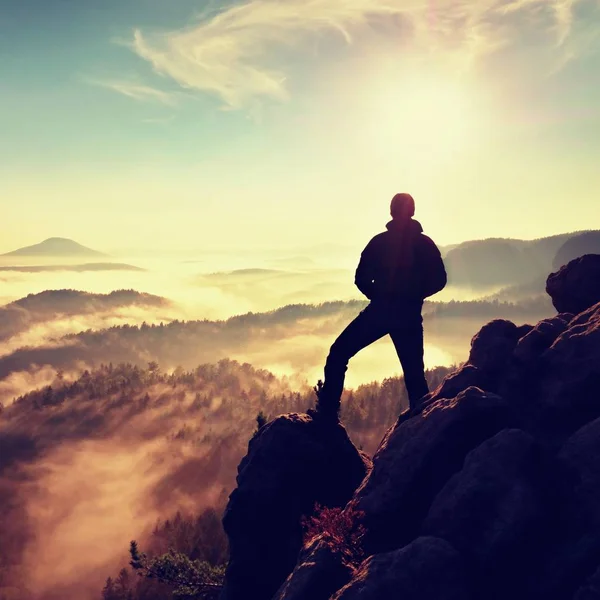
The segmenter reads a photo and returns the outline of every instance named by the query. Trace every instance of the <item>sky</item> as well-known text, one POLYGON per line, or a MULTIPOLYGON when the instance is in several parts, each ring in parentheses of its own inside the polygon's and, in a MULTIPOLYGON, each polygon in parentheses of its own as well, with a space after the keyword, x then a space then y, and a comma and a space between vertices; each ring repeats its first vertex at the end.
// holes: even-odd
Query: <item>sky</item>
POLYGON ((161 251, 294 249, 325 244, 362 247, 386 223, 392 194, 408 190, 416 198, 418 219, 439 245, 490 237, 534 238, 600 226, 600 0, 254 0, 228 3, 195 0, 0 0, 0 252, 56 236, 67 237, 101 250, 151 249, 161 251))

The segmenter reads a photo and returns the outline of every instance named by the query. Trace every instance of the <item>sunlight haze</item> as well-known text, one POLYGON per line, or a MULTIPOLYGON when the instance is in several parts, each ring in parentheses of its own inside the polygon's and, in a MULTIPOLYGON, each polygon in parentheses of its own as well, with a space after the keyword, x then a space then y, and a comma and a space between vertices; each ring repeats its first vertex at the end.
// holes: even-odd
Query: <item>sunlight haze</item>
POLYGON ((433 600, 456 598, 572 600, 598 596, 600 533, 599 427, 600 239, 600 0, 0 0, 0 600, 165 600, 192 598, 239 600, 400 597, 433 600))
POLYGON ((413 192, 425 230, 442 244, 496 236, 530 238, 597 226, 600 80, 589 75, 600 71, 600 7, 596 1, 449 2, 363 0, 264 2, 222 5, 186 0, 172 4, 146 0, 59 3, 4 1, 0 19, 1 95, 0 191, 5 225, 0 250, 5 251, 52 236, 70 237, 104 250, 196 250, 218 247, 294 247, 323 241, 360 246, 385 224, 389 199, 398 189, 413 192))

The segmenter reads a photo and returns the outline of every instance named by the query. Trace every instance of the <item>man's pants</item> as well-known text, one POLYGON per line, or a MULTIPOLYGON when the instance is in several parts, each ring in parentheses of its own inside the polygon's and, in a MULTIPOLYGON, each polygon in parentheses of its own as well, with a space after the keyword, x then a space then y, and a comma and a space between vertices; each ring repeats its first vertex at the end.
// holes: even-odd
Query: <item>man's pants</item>
POLYGON ((332 345, 325 366, 325 380, 322 395, 324 405, 332 403, 338 406, 344 384, 345 375, 349 360, 361 350, 389 333, 392 339, 402 367, 411 409, 416 407, 420 399, 429 392, 424 373, 423 353, 424 349, 422 320, 419 315, 417 319, 410 320, 399 318, 389 309, 381 309, 370 304, 349 324, 332 345))

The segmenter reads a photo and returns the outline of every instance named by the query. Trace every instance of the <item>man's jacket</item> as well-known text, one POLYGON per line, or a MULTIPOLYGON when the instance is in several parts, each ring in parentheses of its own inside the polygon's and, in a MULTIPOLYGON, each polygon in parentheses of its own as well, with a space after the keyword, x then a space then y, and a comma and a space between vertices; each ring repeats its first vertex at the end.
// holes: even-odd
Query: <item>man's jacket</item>
POLYGON ((444 288, 447 282, 447 277, 443 261, 439 250, 433 241, 425 235, 419 222, 413 219, 403 221, 393 220, 387 224, 387 231, 379 234, 370 241, 362 253, 355 277, 355 282, 360 291, 374 303, 385 305, 412 313, 420 313, 424 299, 435 294, 444 288))

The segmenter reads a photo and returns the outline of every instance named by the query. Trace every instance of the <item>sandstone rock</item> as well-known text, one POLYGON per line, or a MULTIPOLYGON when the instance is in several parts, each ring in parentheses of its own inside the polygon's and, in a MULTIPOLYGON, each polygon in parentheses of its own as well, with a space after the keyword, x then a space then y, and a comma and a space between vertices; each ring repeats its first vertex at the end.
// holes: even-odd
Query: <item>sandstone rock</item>
POLYGON ((450 399, 455 397, 460 393, 470 387, 475 387, 485 389, 485 377, 481 370, 475 366, 470 364, 465 364, 459 369, 444 379, 437 389, 430 393, 429 397, 426 401, 428 405, 439 399, 450 399))
POLYGON ((232 545, 223 600, 269 600, 276 593, 275 600, 466 599, 505 600, 578 600, 599 600, 600 554, 600 297, 600 256, 588 256, 574 261, 548 279, 547 289, 560 313, 533 326, 498 320, 488 324, 473 338, 469 361, 439 385, 423 404, 386 432, 370 470, 340 427, 323 428, 304 415, 288 415, 265 427, 249 445, 249 453, 239 467, 238 488, 232 495, 224 521, 232 545), (352 497, 343 514, 363 510, 366 533, 362 543, 369 558, 353 573, 337 551, 318 538, 305 547, 294 570, 301 543, 300 518, 312 510, 314 503, 342 506, 352 497))
POLYGON ((539 381, 539 402, 545 418, 552 419, 567 432, 572 432, 600 415, 600 303, 581 313, 570 322, 569 326, 543 354, 544 372, 539 381))
POLYGON ((518 340, 519 340, 529 333, 533 328, 534 330, 534 326, 530 324, 524 324, 517 327, 517 336, 518 340))
POLYGON ((403 546, 416 536, 434 498, 453 474, 460 470, 468 452, 499 431, 511 425, 511 414, 505 402, 499 397, 471 387, 453 399, 434 402, 419 415, 388 431, 373 460, 373 468, 355 495, 352 505, 365 512, 364 523, 367 530, 364 543, 367 554, 386 552, 403 546))
POLYGON ((600 527, 600 418, 599 418, 581 428, 567 440, 560 452, 559 456, 563 462, 572 468, 578 474, 578 482, 575 490, 580 504, 580 510, 586 509, 595 526, 600 527))
POLYGON ((471 343, 471 348, 468 363, 478 368, 487 374, 496 374, 503 371, 511 361, 514 349, 519 339, 520 331, 515 324, 510 321, 500 319, 492 321, 483 327, 473 339, 471 343))
MULTIPOLYGON (((563 600, 567 598, 571 598, 593 573, 600 561, 600 538, 597 533, 582 531, 580 524, 576 522, 574 531, 563 539, 558 534, 547 552, 541 569, 533 570, 530 582, 524 588, 524 598, 542 598, 546 600, 563 600)), ((562 528, 572 526, 570 517, 566 524, 556 523, 562 528)), ((567 516, 577 518, 576 512, 579 508, 575 505, 573 509, 575 513, 567 516)), ((552 530, 554 536, 556 531, 552 530)))
POLYGON ((553 304, 559 313, 564 312, 576 314, 583 312, 600 301, 600 254, 587 254, 570 262, 559 270, 548 277, 545 289, 552 299, 553 304))
POLYGON ((567 470, 564 475, 563 485, 570 491, 562 506, 563 517, 555 520, 551 529, 552 535, 539 571, 533 573, 526 591, 528 597, 550 600, 562 600, 566 598, 572 598, 578 588, 588 579, 600 562, 600 418, 578 429, 565 443, 558 454, 558 460, 567 470))
POLYGON ((276 594, 272 600, 328 600, 338 590, 349 582, 353 573, 351 567, 346 564, 343 557, 321 539, 316 537, 309 545, 305 547, 301 553, 296 567, 276 594))
POLYGON ((343 506, 349 499, 367 471, 369 461, 353 446, 342 425, 323 425, 302 414, 291 414, 281 416, 264 426, 250 442, 248 452, 238 467, 237 487, 232 493, 224 516, 223 523, 230 545, 230 558, 222 594, 222 600, 252 599, 257 600, 270 600, 294 568, 302 542, 301 517, 313 511, 315 503, 327 506, 343 506))
POLYGON ((591 578, 585 583, 576 594, 572 600, 600 600, 600 566, 591 578))
POLYGON ((351 582, 334 596, 331 600, 468 600, 471 596, 468 585, 465 566, 460 554, 449 544, 443 540, 430 537, 420 537, 407 546, 395 551, 370 557, 363 563, 351 582))
POLYGON ((455 547, 474 568, 473 579, 479 582, 480 595, 487 598, 514 598, 518 596, 532 564, 532 557, 544 549, 552 535, 553 524, 562 495, 555 485, 558 471, 555 460, 528 434, 522 431, 506 429, 484 442, 467 456, 462 470, 453 476, 436 498, 423 525, 422 534, 444 538, 455 547))
POLYGON ((519 340, 514 351, 514 357, 522 364, 529 365, 539 359, 544 351, 552 345, 559 335, 563 333, 568 327, 572 315, 561 314, 555 317, 541 321, 519 340))

